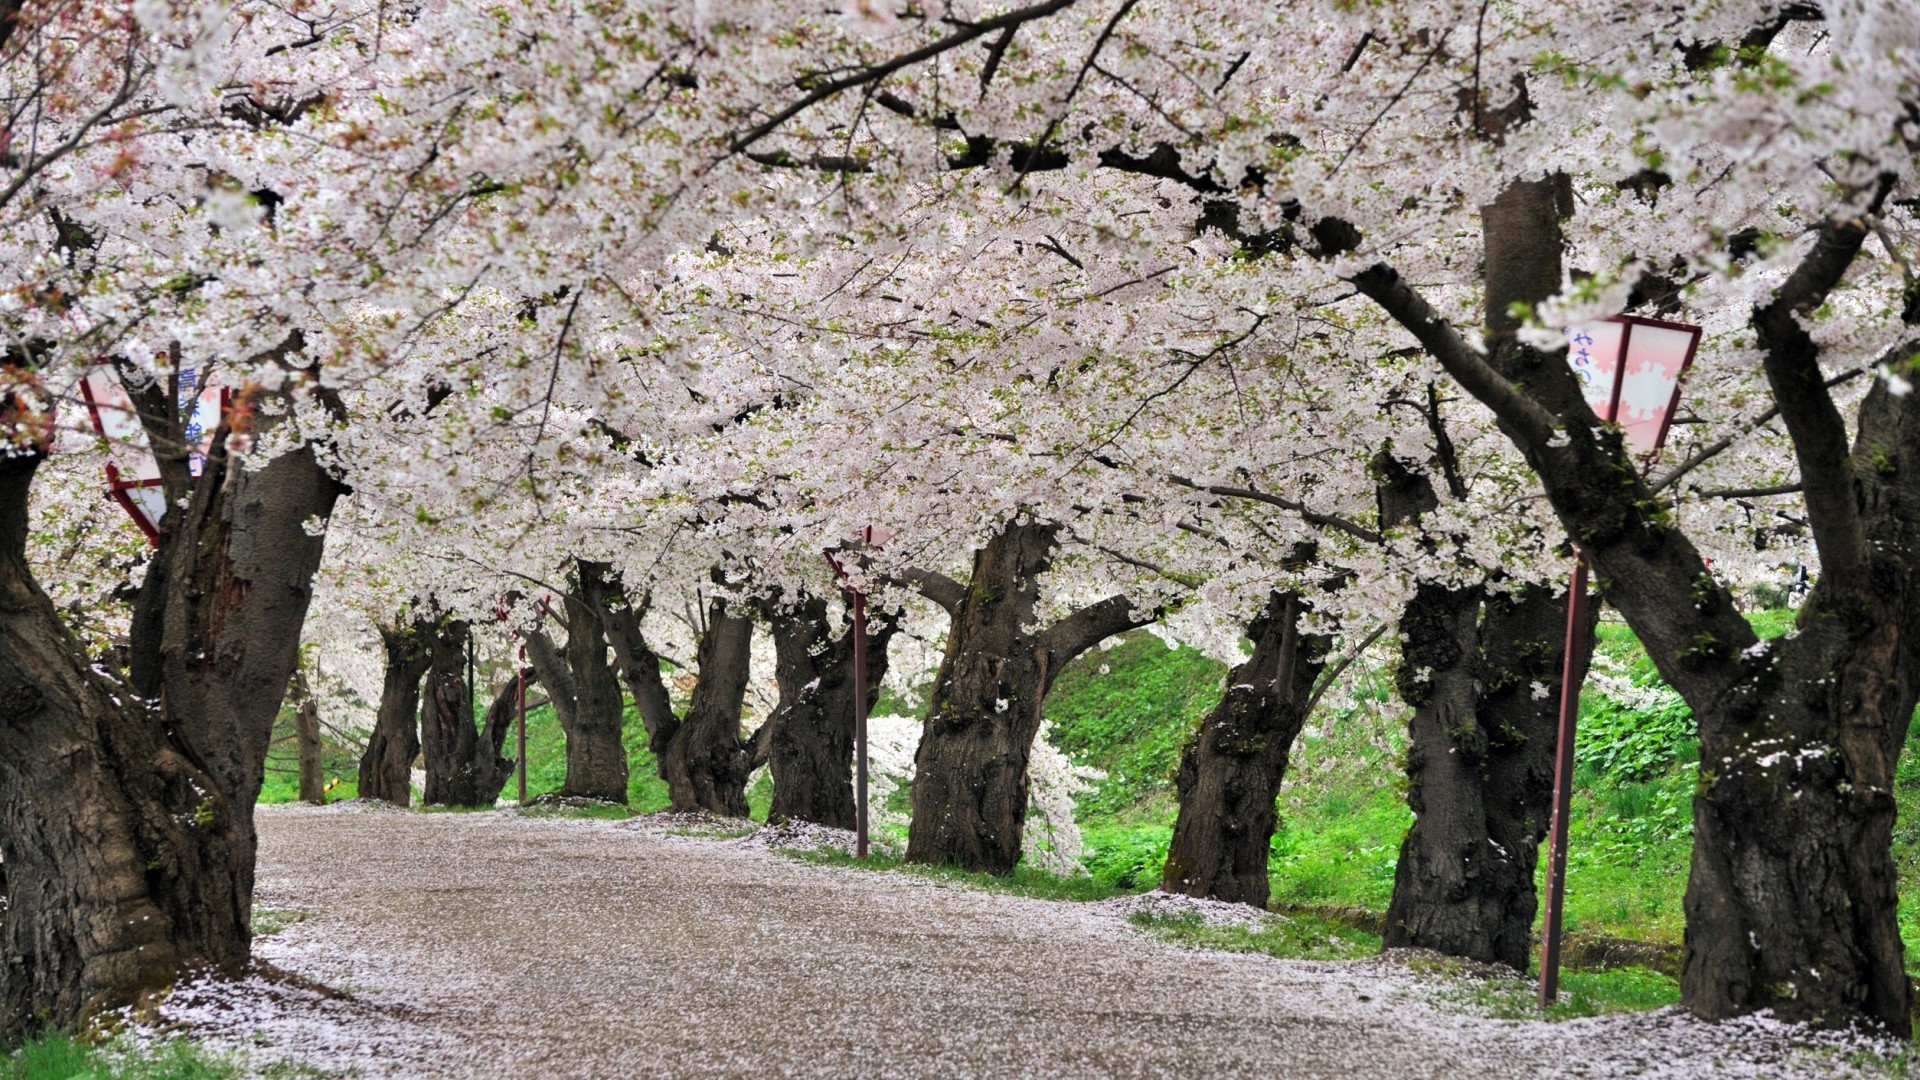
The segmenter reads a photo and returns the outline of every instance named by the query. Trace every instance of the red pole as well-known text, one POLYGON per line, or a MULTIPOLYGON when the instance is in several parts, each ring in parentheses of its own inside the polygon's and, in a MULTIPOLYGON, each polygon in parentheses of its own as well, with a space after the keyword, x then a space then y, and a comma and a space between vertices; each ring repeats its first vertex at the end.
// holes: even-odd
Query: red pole
POLYGON ((1583 557, 1577 563, 1568 592, 1568 610, 1555 761, 1553 808, 1549 837, 1549 857, 1545 919, 1543 929, 1539 997, 1542 1009, 1556 1001, 1564 894, 1568 823, 1573 778, 1575 737, 1587 633, 1588 569, 1583 557))
POLYGON ((869 705, 867 698, 867 634, 865 597, 862 592, 852 591, 853 664, 856 756, 856 798, 857 832, 856 857, 863 860, 869 856, 868 773, 868 737, 867 724, 869 705))

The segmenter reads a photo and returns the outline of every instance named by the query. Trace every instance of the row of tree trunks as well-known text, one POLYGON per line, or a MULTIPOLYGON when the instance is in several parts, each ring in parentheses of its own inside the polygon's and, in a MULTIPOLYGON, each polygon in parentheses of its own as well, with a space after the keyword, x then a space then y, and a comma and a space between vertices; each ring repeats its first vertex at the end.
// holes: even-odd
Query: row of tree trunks
POLYGON ((1228 674, 1226 690, 1183 752, 1176 778, 1179 810, 1160 884, 1163 891, 1265 908, 1271 891, 1267 864, 1276 822, 1276 804, 1293 744, 1307 719, 1308 708, 1330 644, 1325 636, 1300 633, 1299 622, 1305 606, 1296 594, 1275 592, 1247 631, 1254 652, 1228 674))
MULTIPOLYGON (((0 988, 0 1039, 42 1026, 66 1026, 167 984, 190 966, 235 973, 248 964, 255 844, 252 817, 277 716, 296 663, 297 644, 323 542, 307 525, 328 517, 340 489, 306 446, 287 452, 257 470, 242 469, 226 454, 224 424, 216 433, 199 478, 189 475, 184 454, 161 456, 164 489, 170 506, 132 620, 129 679, 124 684, 103 673, 81 650, 38 585, 25 559, 28 498, 39 454, 17 446, 0 453, 0 850, 5 902, 0 904, 0 949, 6 961, 0 988)), ((155 446, 181 446, 179 420, 160 387, 129 387, 155 446)), ((21 403, 9 398, 2 411, 15 420, 21 403)))
MULTIPOLYGON (((768 814, 769 822, 807 821, 850 830, 858 825, 851 773, 855 726, 853 633, 850 625, 835 635, 824 598, 805 593, 789 605, 771 601, 763 607, 775 643, 778 704, 764 726, 768 764, 773 784, 773 798, 768 814)), ((867 692, 870 703, 885 677, 894 622, 883 617, 873 620, 868 651, 867 692)))
POLYGON ((425 771, 425 804, 477 807, 494 805, 513 772, 515 762, 502 757, 518 687, 512 682, 493 700, 482 727, 476 729, 471 691, 470 624, 460 620, 446 620, 433 636, 421 724, 421 742, 425 771))
MULTIPOLYGON (((564 646, 556 646, 543 629, 535 628, 525 635, 529 660, 547 691, 566 741, 566 777, 559 796, 625 804, 628 797, 629 770, 623 739, 623 700, 619 681, 610 662, 600 611, 586 597, 584 588, 562 597, 562 620, 568 635, 564 646)), ((585 578, 589 564, 580 563, 576 572, 585 578)))
POLYGON ((946 609, 952 620, 915 763, 907 860, 999 874, 1010 874, 1019 860, 1028 806, 1028 769, 1032 745, 1043 719, 1043 702, 1062 666, 1106 637, 1143 625, 1125 596, 1110 597, 1036 631, 1040 576, 1049 568, 1061 527, 1022 515, 1011 518, 975 553, 970 581, 965 587, 934 573, 917 572, 909 578, 918 589, 946 609))

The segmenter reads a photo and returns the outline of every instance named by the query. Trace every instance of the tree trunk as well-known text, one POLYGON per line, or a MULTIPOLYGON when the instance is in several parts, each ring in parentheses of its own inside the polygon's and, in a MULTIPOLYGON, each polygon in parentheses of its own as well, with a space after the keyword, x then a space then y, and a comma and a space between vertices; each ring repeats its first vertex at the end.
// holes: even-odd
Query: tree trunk
POLYGON ((1538 900, 1534 885, 1539 845, 1549 824, 1567 602, 1539 586, 1510 595, 1486 589, 1453 590, 1423 583, 1407 606, 1400 625, 1405 639, 1399 678, 1401 696, 1415 709, 1409 723, 1408 802, 1417 817, 1401 847, 1384 936, 1386 947, 1417 947, 1526 970, 1538 900))
POLYGON ((666 742, 659 766, 669 788, 672 810, 683 811, 702 810, 727 817, 748 817, 745 785, 749 770, 749 751, 741 737, 741 718, 750 667, 752 618, 735 612, 726 601, 717 597, 710 601, 706 627, 698 646, 698 677, 687 711, 666 742))
POLYGON ((1306 720, 1313 687, 1323 667, 1329 642, 1323 636, 1299 633, 1298 624, 1304 607, 1297 595, 1275 592, 1261 615, 1247 629, 1255 651, 1230 673, 1226 690, 1183 753, 1176 777, 1179 811, 1162 875, 1161 890, 1202 898, 1244 903, 1264 909, 1269 897, 1268 859, 1276 820, 1276 802, 1294 742, 1306 720))
MULTIPOLYGON (((836 637, 829 624, 826 602, 818 596, 804 595, 791 608, 768 603, 766 613, 775 644, 779 704, 766 723, 767 759, 774 786, 768 821, 802 820, 844 829, 856 828, 856 807, 851 774, 854 731, 853 633, 850 626, 836 637)), ((893 629, 889 620, 879 619, 871 631, 868 653, 868 702, 885 677, 888 645, 893 629)))
POLYGON ((490 711, 486 736, 476 727, 468 676, 470 625, 462 620, 447 620, 434 633, 421 722, 421 738, 426 777, 423 799, 424 804, 469 807, 493 806, 511 773, 512 764, 500 756, 506 732, 504 727, 493 730, 498 701, 490 711))
MULTIPOLYGON (((1560 353, 1541 353, 1517 338, 1511 309, 1558 288, 1562 241, 1550 181, 1512 184, 1484 213, 1489 333, 1483 350, 1468 346, 1392 268, 1377 264, 1348 278, 1418 337, 1458 381, 1491 409, 1541 480, 1556 513, 1587 555, 1609 604, 1625 616, 1663 676, 1689 704, 1699 728, 1702 764, 1696 798, 1681 1001, 1697 1015, 1711 1020, 1767 1009, 1784 1019, 1844 1028, 1865 1019, 1905 1036, 1913 1001, 1899 933, 1891 843, 1894 768, 1920 688, 1920 395, 1892 395, 1883 381, 1868 388, 1852 443, 1803 315, 1824 305, 1865 246, 1871 217, 1890 189, 1819 224, 1817 240, 1753 316, 1764 372, 1793 447, 1823 574, 1798 618, 1797 635, 1763 644, 1631 459, 1618 432, 1598 425, 1560 353)), ((1881 359, 1902 365, 1920 346, 1911 334, 1881 359)))
POLYGON ((375 725, 358 767, 358 795, 403 807, 409 805, 411 794, 410 767, 420 748, 417 729, 422 679, 430 665, 426 626, 416 622, 409 627, 379 627, 385 655, 385 674, 375 725))
POLYGON ((296 670, 292 697, 295 702, 294 719, 298 767, 298 798, 303 802, 323 806, 326 802, 323 762, 323 749, 319 711, 303 672, 296 670))
POLYGON ((1040 578, 1049 566, 1060 527, 1016 517, 975 553, 971 581, 965 588, 936 575, 918 574, 923 591, 949 610, 952 624, 916 760, 907 860, 999 874, 1011 873, 1019 858, 1028 805, 1027 772, 1032 743, 1042 721, 1043 700, 1061 666, 1103 638, 1144 624, 1132 617, 1130 601, 1117 595, 1080 611, 1039 632, 1030 628, 1036 617, 1040 578))
MULTIPOLYGON (((629 770, 623 739, 623 701, 618 680, 608 659, 608 647, 598 611, 581 596, 569 595, 562 600, 568 638, 563 652, 541 629, 527 635, 528 657, 547 691, 566 738, 566 778, 560 796, 626 804, 629 770)), ((578 569, 584 579, 590 564, 581 563, 578 569)))
POLYGON ((131 680, 118 684, 90 663, 34 580, 24 556, 29 491, 39 455, 16 448, 0 455, 0 867, 4 867, 0 946, 7 960, 0 989, 0 1039, 40 1026, 73 1026, 100 1009, 126 1004, 196 966, 234 974, 248 963, 255 840, 252 817, 280 704, 284 701, 322 539, 307 532, 310 520, 327 518, 339 490, 307 447, 292 451, 251 472, 235 467, 225 452, 223 427, 196 482, 181 461, 165 461, 170 511, 135 609, 131 680))

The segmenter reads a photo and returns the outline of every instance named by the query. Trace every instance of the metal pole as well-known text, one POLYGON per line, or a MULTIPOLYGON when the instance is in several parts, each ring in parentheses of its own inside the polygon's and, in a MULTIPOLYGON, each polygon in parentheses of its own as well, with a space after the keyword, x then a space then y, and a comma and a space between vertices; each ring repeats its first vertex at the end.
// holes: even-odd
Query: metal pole
POLYGON ((1574 751, 1580 692, 1585 673, 1584 657, 1587 632, 1588 588, 1588 567, 1583 556, 1577 564, 1570 584, 1554 777, 1554 799, 1549 838, 1549 860, 1538 1001, 1542 1009, 1552 1004, 1557 997, 1569 813, 1574 766, 1574 751))
POLYGON ((856 857, 863 860, 869 856, 868 772, 867 630, 864 593, 852 591, 853 664, 856 758, 856 810, 857 830, 856 857))
POLYGON ((518 772, 518 805, 525 807, 527 800, 527 731, 525 649, 523 644, 520 648, 520 664, 516 666, 518 731, 517 738, 518 772))

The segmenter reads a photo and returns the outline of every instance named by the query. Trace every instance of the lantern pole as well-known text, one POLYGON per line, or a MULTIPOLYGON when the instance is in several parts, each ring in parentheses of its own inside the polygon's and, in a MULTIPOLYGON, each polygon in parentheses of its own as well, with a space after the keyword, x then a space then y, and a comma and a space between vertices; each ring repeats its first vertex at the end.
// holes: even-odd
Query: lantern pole
MULTIPOLYGON (((1548 839, 1549 848, 1538 995, 1538 1003, 1543 1010, 1557 999, 1564 907, 1568 836, 1580 691, 1587 673, 1589 629, 1588 560, 1575 545, 1577 561, 1568 589, 1568 609, 1555 756, 1553 807, 1548 839)), ((1665 443, 1680 396, 1679 382, 1695 358, 1701 333, 1699 327, 1631 316, 1616 316, 1609 320, 1622 325, 1606 412, 1598 417, 1605 423, 1617 423, 1634 327, 1638 325, 1690 333, 1685 353, 1674 376, 1674 383, 1660 427, 1642 464, 1643 476, 1665 443)))

